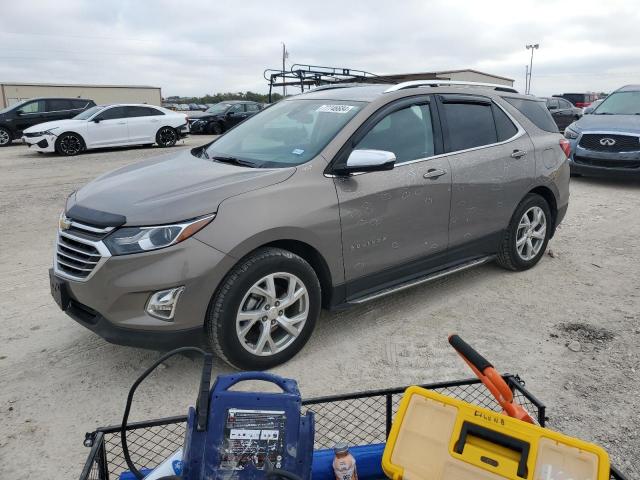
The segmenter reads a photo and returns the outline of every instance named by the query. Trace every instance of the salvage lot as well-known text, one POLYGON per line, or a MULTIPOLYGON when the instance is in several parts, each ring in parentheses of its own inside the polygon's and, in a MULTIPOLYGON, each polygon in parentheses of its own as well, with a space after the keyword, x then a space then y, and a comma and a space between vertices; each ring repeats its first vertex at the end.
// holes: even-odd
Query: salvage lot
MULTIPOLYGON (((324 313, 308 345, 293 360, 274 370, 278 374, 298 378, 304 397, 465 377, 471 374, 446 342, 447 334, 457 331, 503 370, 522 375, 531 391, 547 405, 552 428, 602 444, 611 454, 615 463, 631 478, 640 477, 640 439, 637 422, 637 399, 640 394, 640 275, 640 183, 577 178, 572 180, 569 212, 540 265, 524 273, 509 273, 491 264, 339 313, 324 313)), ((3 327, 0 331, 0 407, 4 421, 0 436, 0 462, 5 478, 35 478, 45 473, 47 478, 75 478, 88 451, 81 446, 85 431, 120 421, 127 389, 140 372, 156 358, 158 353, 110 345, 62 314, 49 295, 48 274, 58 217, 67 194, 99 174, 150 157, 205 143, 208 137, 194 135, 170 150, 151 148, 104 150, 69 158, 32 153, 19 143, 0 150, 0 309, 3 327)), ((188 359, 174 359, 139 390, 131 418, 135 420, 184 413, 195 397, 200 365, 188 359)), ((228 372, 227 366, 218 363, 215 372, 228 372)))

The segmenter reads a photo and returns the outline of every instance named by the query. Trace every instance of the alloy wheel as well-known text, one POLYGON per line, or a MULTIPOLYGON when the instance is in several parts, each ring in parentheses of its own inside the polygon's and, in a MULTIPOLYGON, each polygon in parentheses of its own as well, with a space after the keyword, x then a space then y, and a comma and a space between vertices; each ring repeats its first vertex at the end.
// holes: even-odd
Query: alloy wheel
POLYGON ((522 260, 529 261, 537 256, 545 241, 547 228, 546 216, 541 207, 533 206, 524 213, 519 222, 516 235, 516 249, 518 254, 522 260))
POLYGON ((3 146, 8 144, 11 140, 10 134, 7 130, 3 129, 0 129, 0 146, 3 146))
POLYGON ((251 287, 244 296, 236 316, 236 331, 238 339, 244 348, 251 353, 258 356, 267 356, 274 355, 288 348, 298 337, 302 333, 309 314, 309 294, 305 285, 297 276, 284 272, 268 274, 262 278, 251 287))
POLYGON ((177 140, 177 135, 174 129, 170 128, 165 128, 161 130, 159 135, 161 144, 166 146, 174 144, 177 140))
POLYGON ((82 144, 79 138, 74 135, 65 135, 60 141, 60 149, 64 154, 69 155, 75 155, 82 150, 82 144))

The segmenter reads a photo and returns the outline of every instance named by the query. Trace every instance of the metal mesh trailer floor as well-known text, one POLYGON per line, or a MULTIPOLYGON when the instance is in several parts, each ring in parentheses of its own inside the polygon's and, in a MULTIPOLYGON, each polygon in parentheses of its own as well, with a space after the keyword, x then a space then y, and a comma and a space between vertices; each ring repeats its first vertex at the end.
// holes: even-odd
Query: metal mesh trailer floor
MULTIPOLYGON (((312 410, 315 415, 315 430, 314 449, 332 448, 337 441, 345 441, 352 445, 372 444, 385 442, 403 393, 407 387, 321 397, 303 400, 303 410, 312 410)), ((186 415, 128 424, 127 433, 128 446, 133 462, 139 466, 154 468, 183 445, 186 425, 186 415)), ((120 436, 120 425, 98 429, 86 435, 84 444, 91 449, 79 480, 117 480, 121 473, 128 470, 123 454, 120 436)), ((427 384, 421 387, 498 412, 503 410, 479 379, 475 379, 427 384)), ((516 375, 504 375, 505 380, 512 389, 515 401, 526 408, 539 425, 544 426, 546 421, 546 407, 525 388, 524 382, 516 375)), ((624 476, 612 468, 611 479, 626 480, 624 476)))

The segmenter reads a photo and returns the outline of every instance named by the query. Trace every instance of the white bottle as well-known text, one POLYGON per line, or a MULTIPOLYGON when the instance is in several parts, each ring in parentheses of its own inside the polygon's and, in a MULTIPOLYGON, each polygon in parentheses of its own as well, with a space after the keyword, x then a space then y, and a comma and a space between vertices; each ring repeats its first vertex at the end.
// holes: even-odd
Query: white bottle
POLYGON ((145 476, 143 480, 156 480, 163 477, 173 475, 180 475, 182 472, 182 460, 183 452, 182 448, 180 448, 164 461, 150 473, 145 476))

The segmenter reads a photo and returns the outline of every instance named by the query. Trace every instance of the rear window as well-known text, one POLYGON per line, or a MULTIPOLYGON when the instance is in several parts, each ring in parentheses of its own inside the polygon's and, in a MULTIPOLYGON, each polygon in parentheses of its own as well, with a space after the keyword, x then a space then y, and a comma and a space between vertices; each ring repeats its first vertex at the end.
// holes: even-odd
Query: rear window
POLYGON ((443 104, 444 113, 448 130, 448 151, 458 151, 485 145, 493 144, 497 142, 497 134, 493 116, 492 109, 490 104, 459 103, 448 102, 443 104))
POLYGON ((548 110, 544 101, 502 97, 509 103, 518 110, 531 121, 534 125, 543 130, 549 132, 559 132, 558 128, 548 110))

